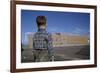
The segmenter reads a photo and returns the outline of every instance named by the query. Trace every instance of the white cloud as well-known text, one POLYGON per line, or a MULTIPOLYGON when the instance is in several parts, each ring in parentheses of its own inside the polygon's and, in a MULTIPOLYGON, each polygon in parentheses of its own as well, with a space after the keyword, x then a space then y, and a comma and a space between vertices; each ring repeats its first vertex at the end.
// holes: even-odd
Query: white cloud
POLYGON ((76 27, 74 31, 74 33, 79 34, 85 31, 83 30, 85 29, 83 29, 76 27))
POLYGON ((73 34, 75 35, 79 35, 89 37, 90 35, 90 30, 86 30, 82 28, 76 27, 74 31, 73 29, 73 34))

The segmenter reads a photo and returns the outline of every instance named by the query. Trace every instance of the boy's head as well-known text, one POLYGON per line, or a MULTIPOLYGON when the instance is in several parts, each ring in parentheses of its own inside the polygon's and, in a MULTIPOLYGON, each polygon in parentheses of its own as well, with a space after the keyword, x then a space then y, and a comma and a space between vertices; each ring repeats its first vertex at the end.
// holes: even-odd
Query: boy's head
POLYGON ((45 16, 37 16, 36 20, 38 28, 45 28, 46 26, 46 20, 45 16))

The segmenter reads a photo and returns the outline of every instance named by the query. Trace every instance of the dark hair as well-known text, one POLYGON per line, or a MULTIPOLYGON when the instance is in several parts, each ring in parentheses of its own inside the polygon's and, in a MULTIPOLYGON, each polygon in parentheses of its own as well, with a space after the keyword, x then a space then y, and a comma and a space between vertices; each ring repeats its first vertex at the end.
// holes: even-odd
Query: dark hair
POLYGON ((46 25, 46 17, 44 16, 37 16, 36 20, 37 24, 37 26, 44 25, 46 25))

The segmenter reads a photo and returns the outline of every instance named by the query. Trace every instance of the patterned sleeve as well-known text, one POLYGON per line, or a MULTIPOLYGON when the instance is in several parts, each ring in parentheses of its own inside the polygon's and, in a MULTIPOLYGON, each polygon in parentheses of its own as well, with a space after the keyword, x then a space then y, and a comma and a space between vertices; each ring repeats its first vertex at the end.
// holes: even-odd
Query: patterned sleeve
POLYGON ((33 49, 34 51, 35 47, 34 41, 35 43, 34 38, 35 34, 33 37, 33 49))
POLYGON ((52 35, 50 33, 48 36, 48 48, 52 56, 54 54, 53 47, 53 42, 52 35))

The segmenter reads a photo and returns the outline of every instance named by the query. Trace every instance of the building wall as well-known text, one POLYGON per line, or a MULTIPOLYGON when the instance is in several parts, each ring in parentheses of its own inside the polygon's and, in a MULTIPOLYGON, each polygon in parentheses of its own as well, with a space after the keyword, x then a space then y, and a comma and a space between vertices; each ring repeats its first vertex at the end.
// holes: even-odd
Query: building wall
POLYGON ((88 39, 87 37, 79 36, 72 35, 62 34, 54 34, 52 35, 53 41, 53 45, 54 47, 61 46, 72 46, 81 45, 85 45, 89 44, 88 39))
MULTIPOLYGON (((76 35, 78 36, 73 35, 63 34, 57 33, 53 33, 55 34, 52 34, 53 41, 53 45, 54 47, 67 46, 74 46, 87 45, 89 44, 88 39, 89 38, 82 36, 80 36, 76 35)), ((28 40, 29 48, 33 48, 33 38, 32 40, 33 34, 28 34, 28 40)))
POLYGON ((28 34, 28 44, 29 48, 33 48, 33 34, 28 34))

